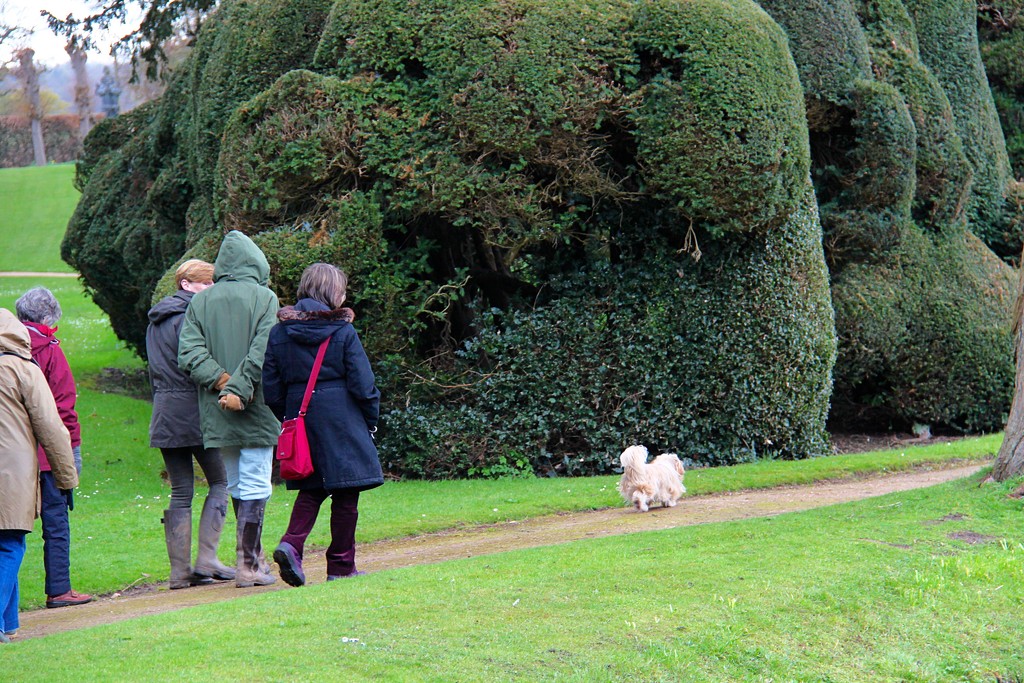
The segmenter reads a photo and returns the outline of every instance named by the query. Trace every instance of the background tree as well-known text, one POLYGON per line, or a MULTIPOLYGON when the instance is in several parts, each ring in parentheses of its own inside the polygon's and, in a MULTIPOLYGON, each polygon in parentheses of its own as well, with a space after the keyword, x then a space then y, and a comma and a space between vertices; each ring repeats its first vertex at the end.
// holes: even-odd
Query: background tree
MULTIPOLYGON (((30 106, 24 92, 20 89, 14 89, 4 92, 0 92, 0 116, 14 116, 28 120, 30 116, 30 106)), ((48 88, 40 87, 40 105, 44 119, 66 113, 69 105, 55 92, 48 88)))
POLYGON ((6 2, 0 0, 0 81, 10 73, 10 65, 13 58, 13 52, 8 52, 15 43, 32 33, 18 24, 10 18, 9 10, 6 2))
POLYGON ((1019 282, 1015 314, 1015 324, 1014 329, 1016 361, 1015 391, 1008 419, 1004 431, 1004 437, 990 476, 996 481, 1004 481, 1024 474, 1024 276, 1019 282))
POLYGON ((108 30, 112 24, 124 21, 132 5, 143 8, 143 15, 139 26, 116 42, 111 49, 112 54, 126 58, 131 62, 134 76, 140 66, 144 67, 145 75, 151 80, 157 80, 161 68, 168 60, 166 45, 169 40, 184 33, 190 39, 198 33, 204 17, 216 7, 220 0, 106 0, 94 14, 79 18, 69 15, 62 19, 44 10, 40 13, 46 17, 51 30, 70 39, 76 36, 82 36, 81 48, 88 50, 97 47, 91 37, 93 31, 108 30))
POLYGON ((18 64, 16 75, 21 84, 28 110, 34 154, 34 163, 38 166, 46 165, 46 154, 42 128, 43 110, 41 102, 39 80, 39 72, 34 62, 35 51, 30 48, 22 48, 16 54, 18 64))
POLYGON ((93 125, 92 87, 89 81, 87 66, 88 53, 82 46, 82 40, 77 36, 71 38, 65 46, 65 50, 69 57, 75 79, 74 96, 75 109, 79 119, 79 131, 80 139, 84 140, 93 125))

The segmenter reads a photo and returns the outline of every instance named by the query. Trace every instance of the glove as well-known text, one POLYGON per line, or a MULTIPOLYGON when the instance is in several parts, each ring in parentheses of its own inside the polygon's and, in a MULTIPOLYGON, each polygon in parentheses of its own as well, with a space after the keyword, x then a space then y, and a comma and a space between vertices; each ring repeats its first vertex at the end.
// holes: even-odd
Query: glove
POLYGON ((214 384, 213 387, 214 390, 219 392, 224 388, 231 377, 227 372, 223 372, 214 384))
POLYGON ((73 446, 73 452, 75 467, 78 474, 81 475, 82 465, 81 446, 73 446))
POLYGON ((244 405, 240 397, 233 394, 227 393, 228 394, 221 395, 218 402, 221 409, 236 412, 244 410, 244 405))
POLYGON ((62 490, 61 492, 64 496, 66 505, 69 511, 74 510, 73 489, 66 490, 62 490))
POLYGON ((355 320, 355 313, 353 309, 346 307, 344 307, 340 309, 341 311, 341 319, 346 322, 351 323, 355 320))

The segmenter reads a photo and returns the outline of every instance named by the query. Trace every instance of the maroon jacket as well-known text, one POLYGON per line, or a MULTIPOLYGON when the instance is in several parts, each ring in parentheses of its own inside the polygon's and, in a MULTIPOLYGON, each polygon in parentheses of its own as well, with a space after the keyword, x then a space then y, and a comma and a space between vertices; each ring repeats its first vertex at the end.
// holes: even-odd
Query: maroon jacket
MULTIPOLYGON (((23 322, 29 332, 32 358, 37 362, 46 378, 63 423, 70 433, 72 447, 81 445, 80 426, 75 408, 76 400, 76 388, 73 376, 65 355, 59 345, 59 341, 54 335, 57 328, 50 328, 40 323, 23 322)), ((44 450, 40 445, 37 454, 41 471, 51 471, 44 450)))

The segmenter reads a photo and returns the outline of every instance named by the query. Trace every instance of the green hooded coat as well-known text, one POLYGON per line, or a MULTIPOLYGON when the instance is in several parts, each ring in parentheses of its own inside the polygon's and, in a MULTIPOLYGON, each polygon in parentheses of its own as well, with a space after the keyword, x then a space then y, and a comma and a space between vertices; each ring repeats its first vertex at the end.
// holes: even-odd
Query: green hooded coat
POLYGON ((264 254, 250 238, 238 231, 231 231, 225 236, 215 262, 214 285, 194 295, 186 311, 179 342, 178 365, 199 387, 200 420, 205 447, 268 447, 276 444, 281 424, 264 401, 261 381, 264 358, 269 331, 275 323, 279 305, 277 297, 268 287, 269 265, 264 254), (242 399, 244 410, 236 412, 221 409, 218 404, 219 396, 233 393, 242 399), (231 376, 226 386, 218 392, 213 387, 225 371, 231 376))

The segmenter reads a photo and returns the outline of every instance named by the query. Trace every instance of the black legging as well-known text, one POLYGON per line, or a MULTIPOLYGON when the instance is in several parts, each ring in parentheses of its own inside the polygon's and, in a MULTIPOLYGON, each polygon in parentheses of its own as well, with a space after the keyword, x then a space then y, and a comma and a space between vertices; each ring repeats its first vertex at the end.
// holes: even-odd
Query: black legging
POLYGON ((225 468, 218 449, 205 449, 200 445, 177 448, 160 448, 172 488, 169 508, 191 508, 194 494, 194 481, 193 458, 198 462, 209 485, 209 496, 227 499, 227 480, 225 468))

